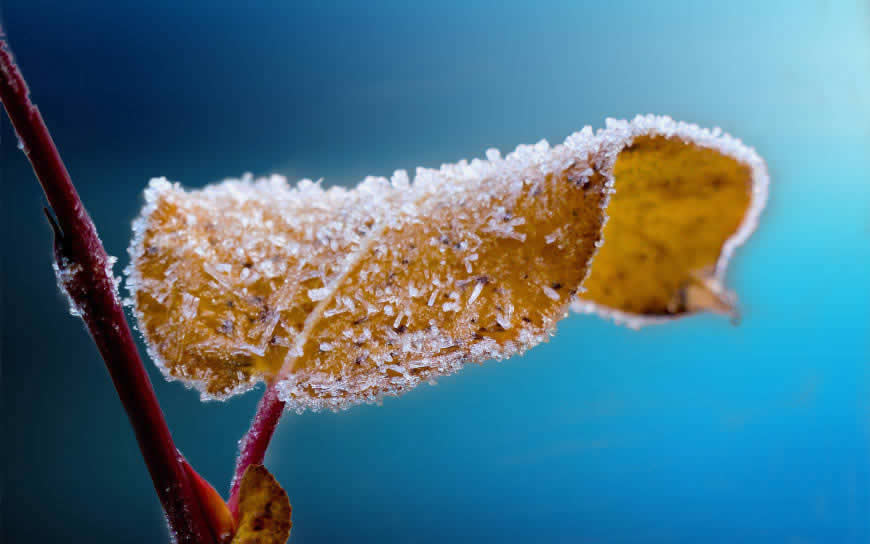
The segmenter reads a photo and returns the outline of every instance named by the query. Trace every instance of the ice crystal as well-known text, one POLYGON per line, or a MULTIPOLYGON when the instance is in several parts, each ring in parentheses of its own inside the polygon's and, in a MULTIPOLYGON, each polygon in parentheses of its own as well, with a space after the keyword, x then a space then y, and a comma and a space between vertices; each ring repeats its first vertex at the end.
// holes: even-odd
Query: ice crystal
POLYGON ((52 264, 58 287, 61 292, 67 300, 70 314, 75 317, 83 317, 83 309, 79 306, 74 297, 70 295, 70 290, 73 286, 78 274, 82 273, 83 269, 80 265, 62 257, 60 261, 52 264))

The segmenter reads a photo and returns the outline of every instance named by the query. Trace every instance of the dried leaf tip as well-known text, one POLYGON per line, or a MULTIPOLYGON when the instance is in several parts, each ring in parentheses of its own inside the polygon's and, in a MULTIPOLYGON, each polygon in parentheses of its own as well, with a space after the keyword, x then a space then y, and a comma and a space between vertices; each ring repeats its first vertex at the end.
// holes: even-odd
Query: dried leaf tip
MULTIPOLYGON (((715 313, 729 317, 736 323, 740 316, 737 308, 734 294, 724 288, 720 281, 712 275, 695 275, 692 280, 683 291, 682 303, 687 313, 699 312, 708 312, 715 313)), ((676 308, 672 313, 679 313, 680 309, 676 308)))
POLYGON ((764 161, 754 150, 718 129, 710 130, 664 117, 640 116, 631 121, 608 120, 607 128, 597 134, 605 160, 601 170, 614 181, 615 192, 607 211, 609 218, 603 232, 604 244, 596 257, 584 286, 588 289, 572 306, 576 311, 597 313, 636 328, 646 324, 667 322, 683 316, 706 311, 727 315, 736 320, 735 297, 724 288, 725 273, 732 254, 754 231, 767 198, 769 179, 764 161))

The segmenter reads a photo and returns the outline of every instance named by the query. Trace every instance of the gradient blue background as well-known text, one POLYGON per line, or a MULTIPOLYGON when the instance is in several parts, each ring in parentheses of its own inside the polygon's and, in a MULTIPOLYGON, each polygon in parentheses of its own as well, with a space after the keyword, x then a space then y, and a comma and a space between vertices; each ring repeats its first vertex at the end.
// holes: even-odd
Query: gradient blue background
MULTIPOLYGON (((296 543, 335 542, 866 542, 870 537, 870 375, 870 281, 870 6, 864 1, 774 1, 590 3, 440 2, 348 4, 205 2, 79 2, 4 0, 1 14, 24 74, 110 253, 125 262, 130 228, 148 178, 163 175, 192 187, 248 171, 352 185, 365 176, 458 160, 547 138, 553 144, 584 125, 603 126, 604 118, 654 112, 725 129, 757 148, 769 163, 773 194, 759 230, 733 262, 728 283, 740 293, 745 320, 736 328, 722 318, 704 317, 634 332, 585 315, 564 320, 555 339, 522 357, 472 368, 399 398, 341 413, 287 415, 266 460, 293 500, 296 543)), ((81 324, 67 314, 50 269, 50 232, 41 214, 42 196, 4 116, 2 123, 2 279, 3 542, 165 542, 165 524, 129 427, 100 360, 81 324)), ((225 491, 237 447, 259 395, 254 392, 226 403, 200 403, 196 394, 163 379, 150 363, 148 367, 178 444, 196 468, 225 491)))

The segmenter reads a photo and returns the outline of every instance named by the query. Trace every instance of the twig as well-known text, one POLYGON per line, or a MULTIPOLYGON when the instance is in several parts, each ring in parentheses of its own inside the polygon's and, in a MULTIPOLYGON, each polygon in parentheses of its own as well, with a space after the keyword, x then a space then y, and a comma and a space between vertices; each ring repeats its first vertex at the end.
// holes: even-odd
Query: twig
POLYGON ((285 407, 285 402, 278 398, 275 382, 271 382, 267 387, 257 407, 256 413, 247 434, 243 437, 239 444, 239 453, 232 482, 228 505, 234 518, 238 518, 238 495, 241 478, 248 466, 252 464, 262 464, 266 450, 273 435, 285 407))
POLYGON ((43 189, 56 219, 51 221, 55 236, 55 252, 58 275, 74 309, 81 314, 104 361, 136 435, 140 448, 172 530, 180 543, 188 544, 214 543, 214 538, 181 460, 139 355, 119 301, 109 259, 101 243, 94 225, 83 205, 37 108, 31 103, 27 86, 13 58, 0 29, 0 97, 25 152, 43 189))

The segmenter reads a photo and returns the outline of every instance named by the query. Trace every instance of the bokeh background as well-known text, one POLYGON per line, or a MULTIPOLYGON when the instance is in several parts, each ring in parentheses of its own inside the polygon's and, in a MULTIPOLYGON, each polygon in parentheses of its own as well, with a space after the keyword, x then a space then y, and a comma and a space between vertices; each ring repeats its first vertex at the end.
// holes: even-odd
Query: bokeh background
MULTIPOLYGON (((553 144, 587 124, 601 128, 605 118, 652 112, 726 129, 758 149, 768 162, 773 182, 771 199, 759 230, 733 261, 728 284, 740 293, 744 318, 737 328, 721 318, 703 317, 635 332, 586 315, 563 320, 556 338, 522 357, 474 367, 398 398, 340 413, 287 415, 266 459, 294 502, 293 542, 866 542, 870 537, 870 444, 868 440, 870 337, 870 5, 857 1, 605 2, 386 2, 358 3, 120 2, 3 0, 2 19, 25 76, 110 253, 126 264, 131 222, 142 204, 141 192, 150 177, 163 175, 193 187, 248 171, 352 185, 368 174, 389 175, 395 168, 431 167, 546 138, 553 144)), ((168 537, 158 502, 105 369, 81 324, 67 313, 50 268, 50 231, 41 213, 42 196, 4 115, 2 123, 2 284, 3 542, 163 543, 168 537)), ((204 403, 178 383, 167 383, 147 364, 178 444, 198 470, 225 491, 236 451, 259 395, 254 392, 225 403, 204 403)))

